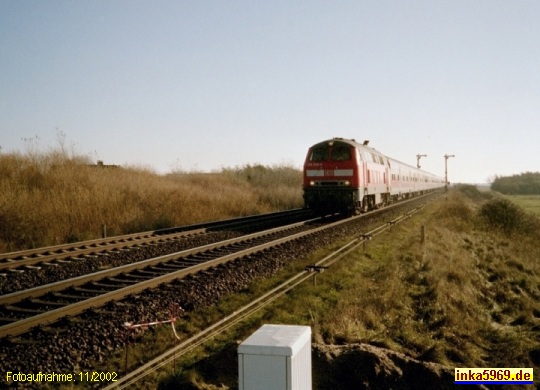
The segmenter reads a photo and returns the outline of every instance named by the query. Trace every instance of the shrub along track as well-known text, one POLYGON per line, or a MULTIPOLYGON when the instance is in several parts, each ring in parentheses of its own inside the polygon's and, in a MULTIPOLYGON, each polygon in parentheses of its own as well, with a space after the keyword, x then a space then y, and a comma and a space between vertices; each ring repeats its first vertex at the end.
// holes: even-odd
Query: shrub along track
MULTIPOLYGON (((341 237, 362 234, 366 229, 366 224, 391 220, 393 216, 403 212, 403 207, 414 207, 409 203, 359 218, 350 219, 339 225, 326 230, 317 232, 293 241, 289 241, 261 252, 256 252, 214 268, 176 280, 153 289, 140 292, 121 301, 110 302, 99 308, 89 310, 76 317, 64 319, 51 326, 32 329, 21 338, 13 339, 5 338, 0 341, 0 370, 16 372, 77 372, 81 370, 91 370, 93 362, 101 361, 114 351, 124 346, 127 339, 122 324, 127 321, 145 322, 166 317, 171 306, 178 305, 184 310, 193 310, 215 303, 225 294, 239 291, 244 288, 255 278, 262 278, 272 275, 295 259, 306 257, 314 249, 327 245, 341 237)), ((418 199, 411 203, 415 204, 424 200, 418 199)))

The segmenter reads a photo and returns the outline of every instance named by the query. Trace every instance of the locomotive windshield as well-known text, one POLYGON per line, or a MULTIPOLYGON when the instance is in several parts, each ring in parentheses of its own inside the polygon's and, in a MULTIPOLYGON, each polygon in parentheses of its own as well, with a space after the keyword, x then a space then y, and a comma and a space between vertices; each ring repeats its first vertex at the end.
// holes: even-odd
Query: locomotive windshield
POLYGON ((327 143, 316 145, 312 148, 311 153, 309 157, 309 161, 320 162, 329 160, 336 161, 347 161, 351 159, 351 146, 347 144, 343 143, 336 142, 331 144, 327 143))
POLYGON ((331 155, 331 160, 336 161, 346 161, 351 159, 351 149, 350 145, 341 143, 335 143, 332 148, 331 155))
POLYGON ((326 161, 328 158, 329 150, 329 146, 326 144, 320 144, 322 145, 317 145, 312 148, 311 154, 309 160, 312 161, 317 162, 326 161))

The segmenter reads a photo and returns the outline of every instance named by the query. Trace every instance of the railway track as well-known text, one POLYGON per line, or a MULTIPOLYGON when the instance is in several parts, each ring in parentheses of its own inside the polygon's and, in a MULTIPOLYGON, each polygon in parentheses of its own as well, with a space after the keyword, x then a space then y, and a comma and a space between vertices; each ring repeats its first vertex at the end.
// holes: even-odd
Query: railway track
POLYGON ((0 296, 0 338, 8 336, 18 336, 37 326, 47 325, 67 316, 75 316, 89 309, 99 307, 111 301, 118 301, 127 297, 189 275, 215 267, 233 260, 238 259, 323 230, 329 229, 349 221, 350 219, 316 225, 312 224, 320 218, 316 218, 238 237, 186 250, 80 276, 0 296))
MULTIPOLYGON (((342 220, 307 221, 289 224, 285 227, 274 228, 157 257, 77 277, 0 296, 0 360, 4 359, 4 368, 19 367, 40 367, 54 369, 70 367, 73 361, 78 361, 78 367, 88 367, 88 360, 92 353, 83 348, 107 348, 119 345, 115 338, 116 330, 123 322, 122 318, 133 320, 154 317, 144 312, 146 306, 161 310, 172 302, 181 302, 181 307, 192 310, 189 305, 193 304, 195 308, 217 299, 214 294, 241 288, 243 282, 237 283, 239 275, 246 281, 261 274, 271 275, 274 270, 315 247, 357 229, 344 228, 348 225, 363 225, 363 218, 388 219, 392 212, 385 214, 378 211, 342 220), (50 360, 46 351, 51 349, 51 334, 61 343, 54 350, 64 358, 50 360), (24 350, 28 343, 37 347, 34 352, 24 350), (46 360, 46 366, 40 366, 46 360)), ((417 198, 412 201, 423 201, 417 198)))
POLYGON ((274 223, 285 220, 306 216, 308 212, 304 208, 279 212, 250 216, 232 219, 158 230, 86 241, 0 254, 0 274, 7 276, 7 272, 21 272, 27 269, 35 269, 43 266, 61 264, 66 261, 73 261, 117 251, 127 250, 131 248, 152 245, 157 245, 187 237, 218 231, 240 229, 256 224, 274 223))
POLYGON ((128 296, 173 280, 187 276, 280 244, 317 230, 308 224, 314 220, 305 221, 195 248, 172 254, 142 261, 22 291, 4 295, 0 298, 0 337, 21 335, 35 326, 46 325, 66 316, 74 316, 88 309, 101 306, 110 301, 123 299, 128 296))

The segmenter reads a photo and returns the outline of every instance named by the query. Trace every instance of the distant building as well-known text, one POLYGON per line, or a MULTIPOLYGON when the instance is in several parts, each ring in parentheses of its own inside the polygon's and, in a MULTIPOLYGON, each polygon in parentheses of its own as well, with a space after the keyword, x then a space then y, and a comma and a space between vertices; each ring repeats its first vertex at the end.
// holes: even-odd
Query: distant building
POLYGON ((96 163, 96 165, 88 165, 92 167, 107 168, 120 168, 120 166, 119 165, 115 165, 103 164, 105 163, 101 160, 98 160, 96 163))

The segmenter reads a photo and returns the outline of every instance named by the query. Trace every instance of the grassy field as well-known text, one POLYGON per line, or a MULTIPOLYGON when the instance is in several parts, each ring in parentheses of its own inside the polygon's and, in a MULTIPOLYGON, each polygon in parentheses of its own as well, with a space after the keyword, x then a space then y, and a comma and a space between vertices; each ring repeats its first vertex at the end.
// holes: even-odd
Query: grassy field
POLYGON ((23 154, 0 154, 0 252, 5 252, 97 238, 101 236, 104 224, 110 236, 233 217, 301 207, 303 203, 301 191, 301 172, 297 169, 285 166, 269 167, 257 165, 223 169, 219 172, 208 173, 192 172, 177 172, 166 175, 158 175, 148 170, 137 168, 103 167, 92 165, 83 158, 70 156, 61 151, 44 154, 31 153, 23 154))
POLYGON ((506 199, 507 198, 525 210, 529 212, 533 213, 538 216, 540 216, 540 195, 505 195, 506 199))
MULTIPOLYGON (((162 389, 180 385, 184 388, 218 389, 235 388, 237 379, 236 350, 238 343, 264 323, 302 324, 312 326, 313 342, 328 344, 366 343, 394 350, 423 361, 440 363, 449 367, 534 367, 536 379, 540 374, 540 273, 539 221, 502 201, 504 215, 515 213, 532 229, 526 231, 503 229, 497 223, 501 206, 500 199, 468 187, 452 191, 402 224, 371 241, 366 251, 360 250, 337 263, 317 278, 317 286, 307 283, 294 290, 271 307, 246 321, 228 334, 212 341, 194 354, 178 360, 176 374, 172 374, 172 366, 148 383, 159 382, 162 389), (420 226, 425 226, 427 239, 423 246, 420 242, 420 226)), ((216 321, 268 287, 313 263, 341 244, 336 242, 331 248, 319 248, 308 258, 300 259, 272 280, 258 281, 241 294, 227 297, 218 305, 197 313, 189 313, 178 326, 180 331, 194 330, 216 321)), ((150 348, 171 343, 170 330, 151 334, 150 348)), ((315 372, 315 389, 321 379, 315 372)))

